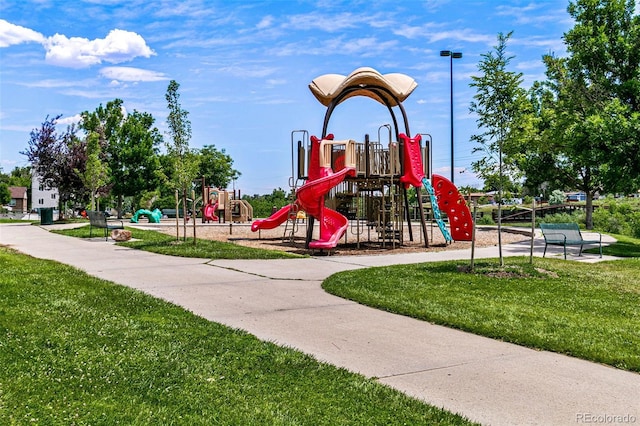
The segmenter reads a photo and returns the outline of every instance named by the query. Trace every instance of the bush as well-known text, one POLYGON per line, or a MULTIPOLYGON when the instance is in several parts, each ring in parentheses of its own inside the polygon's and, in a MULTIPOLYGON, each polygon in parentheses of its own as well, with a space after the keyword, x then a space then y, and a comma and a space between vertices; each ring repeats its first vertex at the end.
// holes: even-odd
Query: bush
POLYGON ((476 225, 494 225, 495 223, 490 214, 488 215, 483 215, 477 218, 476 221, 476 225))
POLYGON ((618 202, 614 200, 608 200, 608 207, 603 206, 595 210, 593 216, 594 227, 602 232, 614 233, 633 237, 640 238, 640 211, 636 210, 629 204, 625 202, 618 202))
POLYGON ((551 205, 555 205, 564 204, 565 200, 565 193, 559 190, 554 190, 549 197, 549 204, 551 205))
POLYGON ((551 215, 548 215, 537 221, 543 223, 578 223, 583 229, 586 224, 586 219, 584 211, 574 211, 571 213, 559 213, 551 215))

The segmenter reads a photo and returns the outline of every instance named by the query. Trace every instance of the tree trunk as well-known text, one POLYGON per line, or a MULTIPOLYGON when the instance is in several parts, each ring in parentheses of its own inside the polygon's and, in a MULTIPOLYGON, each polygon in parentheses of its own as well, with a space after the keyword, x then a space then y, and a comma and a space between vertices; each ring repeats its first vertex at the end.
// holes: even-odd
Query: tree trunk
POLYGON ((175 192, 175 204, 176 210, 175 208, 176 216, 176 241, 180 240, 179 239, 179 192, 177 189, 175 192))
POLYGON ((117 197, 117 217, 118 219, 122 219, 122 208, 123 198, 122 194, 119 194, 117 197))
POLYGON ((182 196, 183 214, 183 241, 186 241, 187 229, 187 224, 186 226, 187 218, 187 205, 186 188, 183 188, 182 196))
POLYGON ((591 231, 593 228, 593 201, 594 191, 586 191, 585 217, 586 229, 591 231))

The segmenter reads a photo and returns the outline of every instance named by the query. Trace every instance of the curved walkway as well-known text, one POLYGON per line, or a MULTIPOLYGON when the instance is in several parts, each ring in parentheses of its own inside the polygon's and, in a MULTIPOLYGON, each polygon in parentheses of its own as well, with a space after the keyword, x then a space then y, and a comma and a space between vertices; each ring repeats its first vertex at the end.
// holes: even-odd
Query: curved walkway
MULTIPOLYGON (((207 319, 245 330, 262 339, 298 349, 326 362, 358 372, 430 403, 461 414, 482 424, 503 425, 565 425, 587 423, 615 423, 615 419, 631 419, 640 424, 640 375, 553 353, 533 350, 373 309, 325 293, 320 287, 322 280, 335 272, 371 266, 469 258, 469 250, 370 256, 346 256, 277 260, 207 260, 170 257, 119 247, 100 238, 87 240, 66 237, 48 232, 40 227, 23 224, 0 224, 0 243, 36 257, 54 260, 77 267, 92 275, 134 288, 179 305, 207 319)), ((528 255, 530 246, 526 243, 503 247, 503 255, 528 255)), ((497 247, 476 249, 476 258, 497 257, 497 247)), ((598 256, 584 255, 583 261, 598 261, 598 256)))

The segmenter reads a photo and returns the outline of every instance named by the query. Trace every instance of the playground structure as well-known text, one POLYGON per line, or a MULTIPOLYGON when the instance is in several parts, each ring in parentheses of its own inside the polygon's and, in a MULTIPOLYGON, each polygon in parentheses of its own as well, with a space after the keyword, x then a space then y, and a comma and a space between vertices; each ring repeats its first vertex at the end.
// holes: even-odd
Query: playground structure
POLYGON ((240 199, 239 190, 237 196, 235 191, 229 191, 223 190, 213 187, 203 187, 203 201, 204 199, 202 222, 237 222, 241 223, 253 221, 253 207, 245 200, 240 199))
POLYGON ((147 217, 149 223, 160 223, 160 219, 162 218, 162 213, 158 208, 152 211, 145 209, 138 209, 135 214, 131 217, 130 222, 134 223, 138 223, 140 217, 143 216, 147 217))
POLYGON ((421 134, 411 137, 407 117, 402 103, 418 85, 410 76, 396 73, 383 75, 371 68, 359 68, 347 76, 328 74, 314 79, 309 86, 316 99, 327 107, 321 138, 310 136, 307 130, 296 130, 291 133, 291 175, 289 184, 296 199, 266 219, 254 221, 251 230, 272 229, 286 222, 285 232, 293 240, 298 212, 304 210, 308 216, 305 246, 309 249, 329 250, 335 248, 342 236, 352 234, 357 243, 403 245, 405 221, 408 227, 409 237, 413 242, 408 189, 414 187, 424 244, 428 248, 427 219, 437 224, 447 243, 457 240, 471 240, 473 223, 468 206, 453 183, 441 176, 431 173, 430 156, 430 135, 421 134), (357 96, 364 96, 383 104, 390 113, 393 124, 383 124, 378 129, 378 140, 374 141, 366 134, 362 143, 352 139, 336 140, 328 131, 330 118, 336 107, 345 100, 357 96), (317 237, 314 241, 314 219, 319 221, 317 237), (449 225, 448 229, 441 211, 445 212, 449 225), (398 123, 397 110, 401 113, 402 122, 398 123), (382 142, 382 133, 386 133, 388 139, 382 142), (425 147, 420 145, 425 135, 425 147), (424 187, 426 195, 420 193, 424 187), (404 132, 399 131, 402 124, 404 132))

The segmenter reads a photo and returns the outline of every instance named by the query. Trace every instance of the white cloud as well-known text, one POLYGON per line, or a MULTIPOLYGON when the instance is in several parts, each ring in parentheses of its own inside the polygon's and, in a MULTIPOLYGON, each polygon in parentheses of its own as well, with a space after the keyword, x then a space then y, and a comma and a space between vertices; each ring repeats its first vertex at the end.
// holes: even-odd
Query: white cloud
POLYGON ((9 23, 9 22, 3 19, 0 19, 0 48, 23 43, 32 42, 43 43, 46 39, 42 34, 27 28, 9 23))
POLYGON ((168 80, 169 78, 164 75, 163 73, 131 67, 106 67, 100 70, 100 75, 105 78, 118 81, 135 82, 148 82, 168 80))
POLYGON ((265 78, 273 74, 278 70, 274 67, 263 67, 246 65, 229 65, 231 66, 222 67, 218 69, 219 72, 230 74, 237 77, 248 78, 265 78))
POLYGON ((91 87, 95 85, 95 79, 76 80, 78 79, 71 80, 45 79, 46 80, 41 80, 29 82, 29 81, 18 83, 26 87, 43 88, 52 88, 83 87, 91 87))
POLYGON ((273 16, 269 15, 262 18, 262 20, 257 24, 256 28, 259 29, 264 29, 272 26, 274 20, 273 16))
POLYGON ((492 43, 496 40, 494 35, 489 36, 489 35, 477 33, 472 30, 468 29, 464 29, 462 30, 458 30, 444 31, 438 32, 433 34, 428 37, 429 42, 433 43, 442 40, 456 40, 460 41, 471 42, 492 43))
POLYGON ((497 16, 505 16, 511 18, 515 18, 515 23, 525 25, 543 25, 550 22, 558 22, 567 19, 567 14, 565 9, 561 7, 549 7, 549 5, 544 3, 538 4, 530 3, 525 6, 513 6, 501 5, 497 7, 497 16))
POLYGON ((147 45, 144 39, 137 33, 122 30, 114 29, 103 39, 89 40, 85 38, 76 37, 68 38, 64 35, 56 34, 48 39, 43 43, 47 51, 46 56, 47 62, 59 66, 73 68, 83 68, 102 63, 103 61, 111 63, 120 63, 129 61, 139 56, 149 57, 155 54, 147 45))
POLYGON ((57 122, 57 124, 62 126, 66 126, 74 124, 78 124, 82 119, 79 113, 75 115, 70 117, 64 117, 60 118, 57 122))
POLYGON ((331 33, 341 32, 350 29, 355 29, 364 24, 371 25, 380 19, 381 15, 370 15, 366 13, 359 14, 349 13, 326 14, 319 12, 312 12, 307 14, 302 14, 290 16, 287 22, 283 24, 283 27, 294 30, 313 31, 321 31, 331 33))

